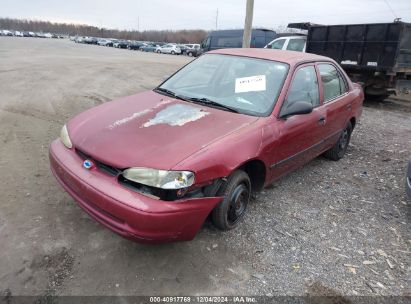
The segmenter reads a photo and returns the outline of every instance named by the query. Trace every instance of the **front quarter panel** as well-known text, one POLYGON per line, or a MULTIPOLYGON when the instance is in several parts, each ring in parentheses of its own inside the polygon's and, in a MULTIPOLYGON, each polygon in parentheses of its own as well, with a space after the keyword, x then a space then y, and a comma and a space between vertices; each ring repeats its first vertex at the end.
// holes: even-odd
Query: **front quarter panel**
POLYGON ((245 127, 240 130, 229 135, 220 140, 202 148, 197 152, 193 154, 175 166, 174 170, 189 170, 195 172, 195 184, 203 184, 215 179, 229 176, 234 170, 250 160, 259 159, 262 142, 262 129, 264 119, 250 126, 245 127))

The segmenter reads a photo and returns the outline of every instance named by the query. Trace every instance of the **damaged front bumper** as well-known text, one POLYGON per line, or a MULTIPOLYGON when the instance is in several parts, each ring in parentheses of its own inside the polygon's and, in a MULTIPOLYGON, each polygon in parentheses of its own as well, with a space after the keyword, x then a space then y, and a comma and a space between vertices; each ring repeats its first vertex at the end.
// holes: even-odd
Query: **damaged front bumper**
POLYGON ((126 238, 140 242, 151 243, 189 240, 193 239, 209 214, 223 198, 215 197, 186 198, 174 201, 164 201, 149 197, 131 190, 119 184, 117 178, 108 175, 95 168, 88 170, 82 167, 83 160, 71 149, 67 149, 59 140, 55 140, 50 147, 49 154, 51 170, 58 181, 63 187, 91 217, 106 227, 126 238))

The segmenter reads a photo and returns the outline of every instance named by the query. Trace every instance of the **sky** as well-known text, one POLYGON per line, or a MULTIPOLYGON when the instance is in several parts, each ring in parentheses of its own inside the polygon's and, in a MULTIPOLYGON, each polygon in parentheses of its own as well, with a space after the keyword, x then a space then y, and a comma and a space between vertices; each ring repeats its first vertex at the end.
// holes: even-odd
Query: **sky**
MULTIPOLYGON (((176 0, 172 1, 160 0, 11 0, 0 0, 0 17, 20 18, 94 25, 100 27, 130 30, 158 30, 203 29, 208 30, 242 28, 244 24, 246 0, 176 0)), ((308 21, 321 24, 342 24, 391 22, 398 16, 405 22, 411 22, 411 0, 254 0, 254 7, 253 26, 274 29, 292 22, 304 22, 308 21)))

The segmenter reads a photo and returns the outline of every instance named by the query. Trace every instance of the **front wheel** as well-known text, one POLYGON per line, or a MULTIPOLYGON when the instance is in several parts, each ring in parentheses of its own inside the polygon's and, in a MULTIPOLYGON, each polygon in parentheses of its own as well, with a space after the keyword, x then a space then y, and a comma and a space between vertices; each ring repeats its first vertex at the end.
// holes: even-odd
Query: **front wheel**
POLYGON ((331 160, 337 161, 341 159, 344 155, 347 149, 349 144, 352 131, 352 126, 351 122, 348 122, 347 126, 345 128, 342 132, 337 143, 330 149, 325 152, 324 155, 327 158, 331 160))
POLYGON ((175 52, 173 51, 170 52, 172 53, 170 54, 175 55, 175 52))
POLYGON ((222 230, 229 230, 235 228, 245 215, 251 196, 251 183, 247 174, 241 170, 237 170, 229 176, 227 180, 220 188, 217 193, 217 196, 222 196, 224 199, 214 209, 211 216, 213 224, 218 228, 222 230))

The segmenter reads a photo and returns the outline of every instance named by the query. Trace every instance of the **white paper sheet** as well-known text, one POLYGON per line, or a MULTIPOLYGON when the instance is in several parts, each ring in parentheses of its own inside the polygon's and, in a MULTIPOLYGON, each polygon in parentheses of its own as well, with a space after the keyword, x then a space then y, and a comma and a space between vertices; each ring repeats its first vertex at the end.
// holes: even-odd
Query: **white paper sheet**
POLYGON ((235 82, 235 93, 240 93, 256 91, 265 91, 266 89, 266 76, 264 75, 256 75, 256 76, 237 78, 235 82))

